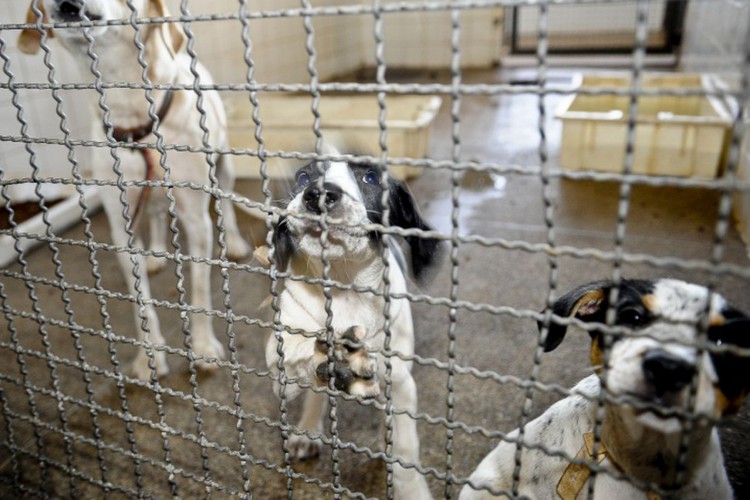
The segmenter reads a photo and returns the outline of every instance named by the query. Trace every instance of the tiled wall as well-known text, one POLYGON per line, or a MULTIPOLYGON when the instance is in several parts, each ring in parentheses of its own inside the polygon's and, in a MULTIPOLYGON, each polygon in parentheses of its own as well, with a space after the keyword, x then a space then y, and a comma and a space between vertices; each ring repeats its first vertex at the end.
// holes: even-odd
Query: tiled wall
MULTIPOLYGON (((255 64, 255 80, 265 83, 295 83, 308 82, 310 78, 307 68, 306 33, 302 19, 298 17, 270 17, 250 20, 250 39, 252 43, 252 58, 255 64)), ((241 83, 247 81, 247 67, 243 61, 245 49, 240 21, 231 20, 219 22, 194 22, 191 27, 196 37, 196 50, 202 62, 208 66, 217 82, 228 83, 241 83)), ((356 16, 313 17, 312 26, 315 34, 316 68, 321 79, 352 71, 360 67, 360 39, 361 19, 356 16)), ((239 12, 239 3, 235 0, 217 0, 210 2, 190 2, 190 13, 194 15, 239 12)), ((257 0, 248 2, 248 13, 299 8, 301 2, 293 0, 257 0)), ((314 1, 315 7, 339 5, 345 2, 332 0, 314 1)), ((179 13, 180 0, 169 0, 172 12, 179 13)))
MULTIPOLYGON (((710 72, 718 73, 731 85, 736 86, 739 81, 739 72, 746 63, 745 56, 748 41, 747 36, 750 20, 750 3, 733 0, 718 0, 710 2, 690 2, 687 12, 685 35, 681 57, 681 68, 687 71, 710 72)), ((734 209, 739 228, 746 243, 750 249, 750 194, 746 191, 736 195, 734 209)), ((738 170, 738 178, 746 182, 750 182, 750 124, 746 119, 745 136, 740 150, 741 154, 738 170)))
MULTIPOLYGON (((383 14, 383 30, 386 65, 396 68, 432 68, 449 67, 451 59, 451 15, 447 12, 423 12, 409 13, 397 12, 383 14)), ((315 34, 316 68, 322 80, 351 72, 363 66, 375 66, 375 48, 374 19, 372 15, 314 16, 312 24, 315 34)), ((308 82, 310 77, 307 69, 308 55, 305 48, 306 34, 301 18, 265 18, 251 20, 251 38, 253 45, 253 58, 257 66, 256 79, 261 82, 308 82)), ((235 21, 226 22, 194 23, 193 28, 197 36, 196 50, 219 82, 245 82, 246 68, 240 63, 244 49, 239 23, 235 21)), ((464 67, 486 67, 498 62, 500 56, 503 14, 502 9, 464 10, 460 16, 461 38, 461 62, 464 67)), ((236 0, 220 0, 212 2, 191 2, 191 14, 236 12, 238 8, 236 0)), ((299 8, 300 2, 293 0, 259 0, 248 3, 250 12, 299 8)), ((312 4, 316 7, 351 5, 370 5, 365 0, 318 0, 312 4)), ((174 11, 178 12, 179 0, 170 0, 174 11)))
MULTIPOLYGON (((601 36, 602 32, 618 32, 632 33, 635 28, 637 6, 635 2, 605 3, 590 5, 558 5, 549 7, 548 26, 549 35, 562 34, 573 34, 579 36, 601 36), (606 19, 606 26, 602 26, 602 19, 606 19)), ((539 18, 539 8, 535 6, 530 6, 525 8, 521 6, 518 18, 518 29, 521 35, 532 35, 536 37, 539 18)), ((661 28, 664 17, 665 0, 654 0, 649 3, 647 21, 649 31, 656 31, 661 28)))
POLYGON ((687 71, 710 71, 723 73, 729 76, 736 76, 743 63, 745 38, 750 18, 750 4, 735 0, 716 0, 709 2, 690 2, 687 10, 681 59, 681 66, 687 71))
MULTIPOLYGON (((450 12, 439 11, 437 12, 414 12, 410 13, 396 12, 383 14, 384 59, 387 66, 397 68, 445 68, 450 66, 452 53, 452 17, 450 12)), ((462 10, 459 16, 460 42, 460 60, 462 67, 487 67, 499 62, 502 38, 503 13, 502 9, 462 10)), ((374 21, 371 17, 364 20, 364 26, 361 32, 363 52, 363 62, 365 66, 375 66, 375 50, 374 21)))

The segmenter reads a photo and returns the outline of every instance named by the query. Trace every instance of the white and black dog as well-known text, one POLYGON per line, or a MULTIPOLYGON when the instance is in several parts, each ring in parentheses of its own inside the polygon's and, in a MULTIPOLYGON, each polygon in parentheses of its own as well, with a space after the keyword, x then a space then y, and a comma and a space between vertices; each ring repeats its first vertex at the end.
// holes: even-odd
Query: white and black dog
MULTIPOLYGON (((622 335, 605 334, 599 329, 592 329, 591 364, 602 373, 589 376, 576 385, 571 396, 555 404, 525 427, 517 494, 537 499, 565 499, 586 498, 591 476, 590 467, 530 446, 539 445, 590 464, 599 463, 606 471, 595 475, 594 497, 600 499, 659 498, 656 494, 610 474, 606 470, 619 472, 635 482, 664 490, 681 499, 725 499, 733 496, 724 467, 718 433, 710 422, 738 408, 750 386, 748 358, 715 346, 750 348, 750 318, 729 305, 720 295, 712 294, 704 287, 670 279, 622 281, 615 307, 615 325, 627 327, 622 335), (694 421, 688 438, 682 485, 675 491, 684 418, 678 412, 703 415, 694 421), (593 435, 600 395, 606 396, 598 451, 595 456, 593 435), (708 311, 710 325, 703 351, 697 345, 700 317, 708 311), (694 401, 690 401, 694 381, 694 401)), ((461 493, 462 500, 492 497, 490 491, 511 493, 515 464, 516 442, 520 435, 516 429, 482 461, 461 493)), ((595 282, 570 291, 554 303, 554 315, 599 323, 605 323, 612 282, 595 282)), ((545 350, 550 351, 562 343, 567 326, 553 322, 544 341, 545 350)))
MULTIPOLYGON (((290 330, 281 333, 282 343, 273 336, 267 341, 266 358, 270 370, 278 375, 282 362, 286 380, 295 379, 304 385, 324 386, 330 383, 328 348, 325 339, 326 323, 330 320, 334 337, 334 385, 337 390, 361 397, 374 397, 380 393, 379 382, 386 370, 382 349, 386 340, 385 323, 385 275, 392 295, 404 294, 407 289, 404 260, 398 248, 389 237, 388 267, 384 264, 381 234, 371 226, 383 223, 383 189, 380 169, 374 165, 327 161, 312 163, 298 170, 288 212, 276 225, 274 237, 274 260, 278 269, 299 277, 324 278, 323 253, 331 266, 327 277, 345 286, 331 289, 330 319, 326 311, 326 299, 322 286, 295 279, 286 279, 278 301, 281 323, 290 330), (316 333, 319 337, 292 333, 295 329, 316 333), (323 244, 322 220, 326 221, 327 238, 323 244)), ((429 230, 405 184, 388 178, 388 226, 410 229, 429 230)), ((414 353, 414 335, 410 301, 402 297, 389 299, 390 337, 389 350, 408 357, 414 353)), ((410 371, 412 363, 394 355, 391 360, 392 400, 395 408, 413 413, 417 410, 417 390, 410 371)), ((411 464, 419 464, 419 444, 416 423, 411 416, 399 412, 393 419, 393 453, 399 459, 411 464)), ((440 247, 438 240, 416 236, 407 236, 412 272, 416 279, 421 279, 436 262, 440 247)), ((411 499, 428 498, 430 494, 424 477, 414 469, 394 465, 394 490, 397 497, 411 499)), ((299 429, 314 436, 322 434, 328 395, 308 390, 299 429)), ((296 433, 290 440, 291 454, 298 459, 311 458, 319 453, 320 441, 296 433)), ((296 383, 286 385, 286 397, 293 398, 302 390, 296 383)))

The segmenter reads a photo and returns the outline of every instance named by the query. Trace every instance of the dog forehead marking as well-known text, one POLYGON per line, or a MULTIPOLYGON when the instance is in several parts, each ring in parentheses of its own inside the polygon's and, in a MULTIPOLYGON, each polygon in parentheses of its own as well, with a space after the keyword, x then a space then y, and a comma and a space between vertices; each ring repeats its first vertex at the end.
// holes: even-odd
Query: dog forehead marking
POLYGON ((346 162, 331 162, 325 173, 325 181, 338 185, 345 193, 356 200, 361 201, 361 194, 358 186, 351 169, 346 162))
POLYGON ((644 304, 655 314, 673 321, 696 321, 705 313, 719 313, 725 305, 724 299, 718 294, 712 294, 710 311, 706 311, 709 290, 702 286, 671 279, 663 279, 656 282, 653 293, 644 298, 644 304))

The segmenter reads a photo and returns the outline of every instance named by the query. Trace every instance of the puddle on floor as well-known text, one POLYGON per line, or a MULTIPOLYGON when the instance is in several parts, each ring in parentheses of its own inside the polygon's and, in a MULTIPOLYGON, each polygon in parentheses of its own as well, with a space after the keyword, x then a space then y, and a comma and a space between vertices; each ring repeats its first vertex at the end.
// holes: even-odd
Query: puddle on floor
MULTIPOLYGON (((486 202, 502 198, 506 196, 507 177, 489 172, 466 171, 461 181, 459 196, 459 210, 458 225, 459 235, 467 235, 470 231, 470 221, 486 202)), ((450 189, 440 191, 429 203, 425 210, 425 217, 431 222, 435 229, 445 234, 450 234, 452 230, 452 212, 453 208, 452 191, 450 189)))

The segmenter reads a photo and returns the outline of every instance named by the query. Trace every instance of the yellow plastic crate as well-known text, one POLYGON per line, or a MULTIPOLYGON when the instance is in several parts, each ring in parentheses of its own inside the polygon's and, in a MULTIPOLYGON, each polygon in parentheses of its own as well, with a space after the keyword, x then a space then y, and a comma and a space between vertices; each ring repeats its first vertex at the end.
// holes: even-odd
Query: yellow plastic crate
MULTIPOLYGON (((357 151, 342 151, 379 157, 381 153, 379 142, 380 130, 378 120, 380 110, 376 95, 337 95, 322 95, 319 105, 321 120, 321 129, 324 141, 338 147, 346 145, 357 151)), ((262 137, 267 151, 300 152, 315 152, 315 137, 313 130, 312 98, 309 94, 259 94, 260 118, 263 124, 262 137)), ((441 98, 436 96, 388 95, 386 99, 387 113, 387 144, 389 157, 423 158, 428 156, 431 126, 441 104, 441 98)), ((255 127, 252 118, 253 108, 247 95, 234 95, 224 101, 227 109, 230 147, 257 150, 258 144, 254 137, 255 127)), ((268 172, 272 178, 290 177, 303 162, 293 159, 271 158, 268 162, 268 172)), ((240 155, 235 157, 238 177, 255 178, 260 176, 260 162, 256 157, 240 155)), ((421 168, 394 164, 389 170, 391 175, 400 179, 416 176, 421 172, 421 168)))
MULTIPOLYGON (((633 173, 704 178, 715 178, 722 165, 732 119, 717 97, 701 95, 682 96, 662 95, 643 95, 638 98, 638 113, 635 122, 633 173)), ((630 97, 626 95, 604 95, 574 94, 562 103, 556 115, 563 123, 560 158, 561 168, 573 170, 584 169, 609 172, 622 172, 625 158, 628 115, 630 97)), ((688 74, 644 75, 642 86, 648 89, 712 89, 715 81, 708 75, 688 74)), ((578 88, 628 88, 632 85, 628 76, 600 75, 577 75, 578 88)))

